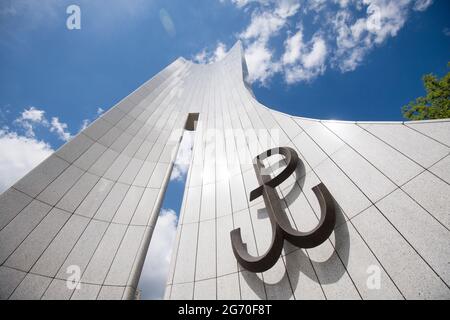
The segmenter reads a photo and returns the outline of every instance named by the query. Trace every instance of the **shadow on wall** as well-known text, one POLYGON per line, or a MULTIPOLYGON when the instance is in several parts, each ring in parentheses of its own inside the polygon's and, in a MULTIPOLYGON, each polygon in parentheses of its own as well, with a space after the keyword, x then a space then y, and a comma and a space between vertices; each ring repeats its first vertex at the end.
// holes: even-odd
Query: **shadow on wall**
MULTIPOLYGON (((336 223, 334 235, 335 239, 335 245, 332 254, 324 261, 314 261, 305 253, 305 249, 300 249, 286 241, 284 242, 285 262, 285 272, 279 281, 275 283, 268 283, 263 280, 262 274, 258 274, 247 271, 240 267, 243 278, 251 290, 258 295, 259 299, 266 299, 266 291, 277 292, 277 299, 287 300, 293 298, 293 291, 296 291, 301 273, 317 283, 323 285, 337 282, 346 273, 349 256, 350 245, 348 229, 346 222, 346 218, 339 205, 335 201, 336 213, 336 223), (327 270, 326 277, 321 277, 319 282, 316 273, 317 270, 327 270), (290 283, 292 290, 286 290, 285 286, 290 283), (336 267, 336 264, 343 264, 344 267, 336 267), (335 230, 340 229, 338 233, 335 230)), ((302 193, 306 177, 304 163, 300 160, 299 165, 295 172, 296 182, 287 195, 281 199, 289 207, 302 193)), ((258 210, 258 219, 267 219, 268 215, 265 209, 258 210)), ((318 222, 317 213, 314 213, 318 222)))

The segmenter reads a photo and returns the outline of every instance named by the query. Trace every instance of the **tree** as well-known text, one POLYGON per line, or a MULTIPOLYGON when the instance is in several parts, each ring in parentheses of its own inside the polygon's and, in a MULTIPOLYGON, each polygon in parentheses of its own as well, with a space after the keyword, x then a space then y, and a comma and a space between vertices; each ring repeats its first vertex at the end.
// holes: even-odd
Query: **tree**
MULTIPOLYGON (((437 119, 450 118, 450 72, 449 72, 440 79, 432 74, 428 74, 423 77, 423 81, 426 92, 426 96, 418 98, 402 108, 403 115, 406 119, 413 120, 422 120, 437 119)), ((450 67, 450 61, 447 66, 450 67)))

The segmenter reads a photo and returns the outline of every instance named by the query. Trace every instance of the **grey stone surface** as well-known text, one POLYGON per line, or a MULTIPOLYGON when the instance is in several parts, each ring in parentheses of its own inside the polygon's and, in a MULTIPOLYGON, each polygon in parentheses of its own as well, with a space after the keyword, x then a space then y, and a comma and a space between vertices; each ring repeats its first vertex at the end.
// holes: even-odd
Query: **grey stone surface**
POLYGON ((103 286, 101 289, 99 294, 97 298, 99 300, 121 300, 124 292, 125 287, 107 286, 103 286))
POLYGON ((43 295, 41 299, 44 300, 69 300, 72 295, 74 290, 70 289, 67 285, 67 283, 65 280, 53 279, 52 281, 43 295))
POLYGON ((213 279, 209 279, 195 282, 194 293, 194 299, 197 300, 215 300, 216 298, 216 278, 211 278, 213 279))
POLYGON ((0 195, 0 230, 4 228, 16 215, 32 201, 32 198, 21 192, 12 188, 11 188, 0 195))
POLYGON ((136 257, 137 249, 138 249, 144 234, 145 228, 144 226, 129 226, 118 250, 113 262, 112 263, 105 281, 103 285, 112 286, 123 286, 127 285, 128 280, 130 276, 130 271, 136 257))
POLYGON ((33 267, 31 271, 38 274, 47 276, 54 277, 67 257, 73 247, 85 229, 89 222, 90 219, 75 215, 72 215, 64 226, 43 253, 33 267))
POLYGON ((62 172, 69 166, 69 163, 54 155, 52 155, 43 162, 42 163, 14 185, 14 188, 23 192, 32 197, 34 197, 37 195, 62 172))
POLYGON ((450 184, 450 156, 446 156, 446 157, 437 163, 429 169, 430 171, 443 180, 449 184, 450 184))
POLYGON ((0 263, 4 263, 9 256, 13 252, 44 218, 50 211, 51 207, 39 201, 34 200, 13 219, 5 228, 0 231, 0 263))
POLYGON ((432 138, 450 148, 450 132, 448 129, 448 121, 432 121, 430 122, 414 122, 406 123, 406 125, 431 138, 432 138))
POLYGON ((74 290, 74 291, 71 297, 71 300, 93 300, 97 299, 99 293, 101 288, 101 286, 97 285, 82 283, 79 290, 74 290))
POLYGON ((66 193, 78 180, 82 176, 84 172, 80 169, 72 165, 69 167, 56 179, 44 190, 40 193, 37 199, 42 201, 48 204, 55 205, 66 193))
POLYGON ((425 136, 405 125, 391 124, 365 124, 361 126, 393 147, 409 157, 427 169, 429 167, 449 153, 449 148, 436 141, 425 136))
POLYGON ((365 240, 368 245, 377 257, 382 263, 384 268, 396 285, 406 299, 450 299, 450 290, 445 284, 416 252, 414 249, 375 207, 371 207, 362 214, 353 219, 355 227, 365 240))
POLYGON ((9 298, 12 293, 16 288, 22 281, 26 275, 26 273, 21 271, 16 270, 11 268, 0 266, 0 300, 5 300, 9 298))
POLYGON ((51 282, 51 278, 41 276, 32 274, 27 274, 20 284, 15 290, 9 299, 12 300, 36 300, 40 299, 46 289, 51 282))
POLYGON ((81 133, 72 139, 70 144, 66 144, 61 147, 55 154, 69 162, 73 162, 87 150, 95 142, 82 133, 81 133))
POLYGON ((5 262, 5 266, 11 267, 28 272, 34 264, 68 220, 70 215, 54 207, 48 214, 27 237, 5 262))
POLYGON ((172 285, 172 288, 170 298, 172 300, 192 300, 193 298, 193 283, 185 283, 183 284, 176 284, 172 285))
POLYGON ((127 228, 125 225, 114 224, 110 224, 107 230, 95 251, 81 279, 82 282, 94 284, 103 284, 109 269, 113 262, 119 247, 121 243, 127 228))

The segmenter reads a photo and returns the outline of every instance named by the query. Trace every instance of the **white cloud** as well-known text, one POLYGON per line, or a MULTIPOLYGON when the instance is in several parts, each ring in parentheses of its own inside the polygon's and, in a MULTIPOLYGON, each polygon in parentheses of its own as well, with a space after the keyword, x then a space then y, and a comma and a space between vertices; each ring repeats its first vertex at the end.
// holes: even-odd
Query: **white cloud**
POLYGON ((47 143, 29 137, 21 136, 14 132, 8 132, 0 129, 0 192, 4 191, 27 173, 45 159, 52 154, 54 150, 47 143))
POLYGON ((286 26, 288 19, 296 14, 300 7, 299 1, 295 0, 282 0, 275 2, 274 6, 265 7, 254 11, 252 14, 250 23, 243 32, 239 33, 239 38, 242 39, 246 48, 245 52, 245 56, 249 72, 248 80, 251 82, 258 82, 265 86, 268 80, 275 74, 280 71, 280 62, 274 59, 274 52, 270 47, 269 43, 272 38, 278 35, 281 29, 286 26))
POLYGON ((325 63, 327 54, 327 46, 325 41, 322 36, 316 35, 307 43, 303 43, 303 30, 301 29, 296 33, 285 40, 285 51, 282 57, 282 61, 284 66, 284 71, 285 81, 289 84, 301 81, 309 81, 324 73, 326 67, 325 63))
POLYGON ((194 140, 194 132, 188 131, 184 131, 183 138, 180 144, 176 160, 175 160, 170 179, 172 181, 183 181, 188 171, 190 163, 192 156, 192 151, 194 140))
POLYGON ((98 108, 97 109, 97 113, 96 111, 97 115, 98 116, 99 116, 104 113, 104 109, 100 107, 98 108))
POLYGON ((193 60, 198 63, 205 64, 213 63, 219 61, 223 59, 227 53, 227 48, 225 44, 221 42, 218 42, 216 47, 214 50, 210 51, 205 48, 194 56, 193 60))
MULTIPOLYGON (((13 123, 19 126, 19 128, 24 130, 25 137, 33 138, 36 136, 35 129, 39 127, 46 128, 51 132, 57 134, 58 138, 66 143, 72 137, 68 129, 68 124, 60 122, 59 117, 52 117, 51 122, 48 121, 45 116, 45 111, 38 109, 34 107, 29 107, 29 109, 25 109, 20 115, 13 123)), ((83 127, 85 123, 83 120, 83 127)))
POLYGON ((29 109, 25 109, 21 114, 14 122, 14 123, 18 125, 25 130, 25 135, 31 138, 35 137, 35 131, 34 131, 37 126, 48 126, 48 122, 45 116, 45 111, 37 109, 34 107, 29 107, 29 109))
POLYGON ((61 123, 58 117, 52 117, 50 128, 50 132, 55 132, 60 140, 66 142, 70 140, 72 136, 71 136, 70 132, 67 131, 68 127, 66 123, 61 123))
POLYGON ((432 5, 433 1, 434 0, 417 0, 414 5, 413 9, 416 11, 424 11, 428 9, 428 7, 432 5))
POLYGON ((395 37, 404 26, 412 11, 424 11, 434 2, 430 0, 311 0, 307 1, 295 0, 231 0, 237 7, 251 12, 251 18, 249 24, 236 36, 243 41, 249 72, 249 81, 266 85, 275 74, 281 73, 288 84, 311 80, 323 74, 329 66, 344 72, 353 71, 364 62, 365 58, 369 52, 385 43, 390 38, 395 37), (288 35, 284 40, 284 52, 278 52, 273 44, 279 42, 282 35, 288 35), (312 21, 307 28, 303 28, 308 20, 312 21))
POLYGON ((175 237, 177 225, 177 216, 174 210, 168 209, 162 209, 154 230, 147 255, 138 286, 141 291, 141 299, 162 299, 165 289, 175 237))

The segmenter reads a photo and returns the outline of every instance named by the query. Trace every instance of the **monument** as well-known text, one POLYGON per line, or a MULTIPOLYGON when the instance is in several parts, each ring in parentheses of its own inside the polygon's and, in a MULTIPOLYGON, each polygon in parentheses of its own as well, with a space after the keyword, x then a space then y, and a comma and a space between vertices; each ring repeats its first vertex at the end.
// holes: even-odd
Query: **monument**
POLYGON ((247 80, 247 70, 242 47, 239 41, 221 61, 203 66, 179 58, 117 104, 0 196, 0 299, 133 299, 184 129, 194 131, 193 155, 188 174, 165 295, 165 299, 450 299, 450 120, 411 122, 351 122, 308 119, 284 114, 270 109, 257 101, 247 80), (239 263, 232 239, 233 230, 239 230, 241 252, 250 260, 263 256, 277 240, 277 249, 267 264, 252 266, 239 263), (315 231, 320 225, 326 225, 317 242, 300 242, 287 234, 318 235, 315 231), (290 157, 298 157, 289 172, 290 157), (256 163, 254 158, 265 153, 256 163))

